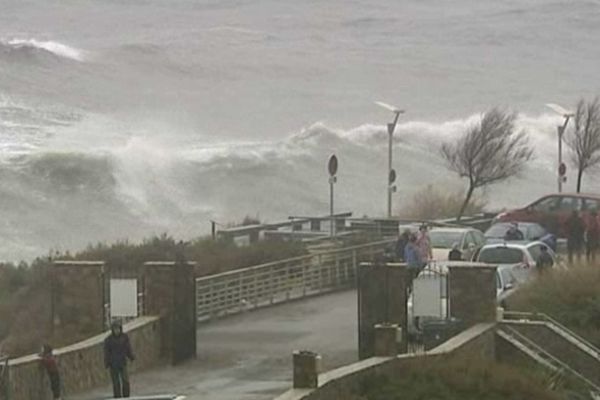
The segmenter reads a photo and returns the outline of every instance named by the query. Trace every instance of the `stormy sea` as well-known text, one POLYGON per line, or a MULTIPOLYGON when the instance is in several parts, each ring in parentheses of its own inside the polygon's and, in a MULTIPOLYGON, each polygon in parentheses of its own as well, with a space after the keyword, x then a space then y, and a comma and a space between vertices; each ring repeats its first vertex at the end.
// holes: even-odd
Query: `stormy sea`
MULTIPOLYGON (((327 158, 335 152, 339 160, 336 209, 354 211, 355 215, 384 215, 386 197, 387 135, 385 126, 392 116, 372 103, 378 99, 406 109, 395 132, 394 165, 399 179, 393 207, 397 213, 418 189, 430 184, 449 190, 460 190, 465 183, 446 170, 438 151, 441 143, 454 140, 493 105, 519 112, 518 125, 527 132, 536 156, 519 178, 489 188, 485 194, 492 209, 521 205, 555 189, 556 127, 562 120, 543 106, 550 101, 572 108, 580 97, 592 98, 600 92, 600 0, 355 0, 351 1, 235 0, 93 0, 67 3, 42 0, 0 0, 0 260, 19 260, 47 254, 50 249, 75 250, 90 243, 128 238, 134 240, 164 232, 186 239, 208 233, 211 219, 225 224, 248 215, 272 222, 293 215, 328 213, 327 158)), ((585 191, 600 191, 599 181, 590 174, 584 182, 585 191)), ((567 190, 574 189, 573 168, 569 168, 567 190)))

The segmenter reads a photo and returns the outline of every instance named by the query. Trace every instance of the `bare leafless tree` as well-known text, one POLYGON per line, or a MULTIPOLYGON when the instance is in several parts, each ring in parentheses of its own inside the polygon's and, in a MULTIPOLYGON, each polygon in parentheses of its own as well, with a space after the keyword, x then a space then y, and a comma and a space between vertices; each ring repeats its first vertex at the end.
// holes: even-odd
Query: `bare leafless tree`
POLYGON ((443 144, 441 148, 441 154, 450 170, 455 172, 462 178, 468 178, 468 187, 465 198, 457 217, 460 220, 476 189, 500 182, 519 174, 523 167, 533 157, 533 151, 529 144, 527 136, 524 131, 517 132, 515 125, 517 115, 494 107, 483 115, 480 122, 470 127, 462 137, 452 143, 443 144))
POLYGON ((600 101, 596 98, 590 102, 583 99, 578 103, 574 118, 574 128, 566 134, 565 140, 571 151, 571 162, 577 169, 577 185, 576 187, 578 194, 581 190, 582 178, 585 171, 600 164, 600 101))

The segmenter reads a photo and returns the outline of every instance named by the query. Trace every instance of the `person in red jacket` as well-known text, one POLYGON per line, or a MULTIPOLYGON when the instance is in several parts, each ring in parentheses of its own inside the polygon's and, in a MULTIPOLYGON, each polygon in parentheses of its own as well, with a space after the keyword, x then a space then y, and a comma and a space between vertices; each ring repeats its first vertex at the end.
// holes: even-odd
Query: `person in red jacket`
POLYGON ((60 376, 57 362, 55 357, 53 354, 53 350, 51 346, 46 344, 42 346, 42 350, 40 354, 41 362, 42 365, 46 371, 50 382, 50 386, 54 400, 59 400, 61 397, 61 393, 60 376))

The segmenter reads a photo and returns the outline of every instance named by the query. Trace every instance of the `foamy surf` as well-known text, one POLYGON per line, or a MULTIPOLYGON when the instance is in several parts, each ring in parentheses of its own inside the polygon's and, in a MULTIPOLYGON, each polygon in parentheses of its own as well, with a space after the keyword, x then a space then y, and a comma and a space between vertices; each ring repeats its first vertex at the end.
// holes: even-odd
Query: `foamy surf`
POLYGON ((14 38, 16 39, 4 40, 0 40, 0 44, 16 50, 22 49, 39 50, 45 51, 53 54, 57 56, 81 62, 85 59, 83 50, 78 49, 56 41, 42 41, 35 39, 22 39, 14 38))

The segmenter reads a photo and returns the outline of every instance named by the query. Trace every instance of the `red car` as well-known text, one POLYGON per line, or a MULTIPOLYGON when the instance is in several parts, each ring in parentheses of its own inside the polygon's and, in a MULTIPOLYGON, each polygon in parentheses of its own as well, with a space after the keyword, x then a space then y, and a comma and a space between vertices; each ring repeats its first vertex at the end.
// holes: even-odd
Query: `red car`
POLYGON ((543 226, 550 232, 555 234, 560 237, 565 237, 567 229, 566 225, 566 221, 571 214, 573 210, 579 211, 581 216, 585 221, 589 218, 592 211, 600 212, 600 195, 586 194, 572 194, 562 193, 547 195, 539 199, 523 208, 500 213, 493 222, 535 222, 543 226))

